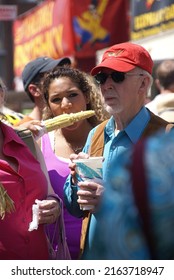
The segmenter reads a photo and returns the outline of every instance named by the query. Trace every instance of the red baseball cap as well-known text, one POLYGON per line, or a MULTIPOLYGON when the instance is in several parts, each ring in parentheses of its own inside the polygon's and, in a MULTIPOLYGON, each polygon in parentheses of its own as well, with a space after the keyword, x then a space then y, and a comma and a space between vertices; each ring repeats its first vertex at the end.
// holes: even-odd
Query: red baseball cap
POLYGON ((147 50, 143 47, 137 44, 129 42, 113 45, 104 52, 103 57, 101 63, 92 69, 91 72, 92 75, 96 75, 99 72, 104 68, 108 68, 114 70, 122 72, 127 72, 135 68, 135 67, 139 67, 145 70, 151 74, 152 74, 153 64, 152 58, 151 57, 147 50))

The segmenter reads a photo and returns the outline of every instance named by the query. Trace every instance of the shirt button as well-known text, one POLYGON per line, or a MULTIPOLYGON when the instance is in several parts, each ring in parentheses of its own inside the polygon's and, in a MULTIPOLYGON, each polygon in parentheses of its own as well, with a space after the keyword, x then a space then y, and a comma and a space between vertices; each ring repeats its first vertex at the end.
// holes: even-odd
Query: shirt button
POLYGON ((26 218, 22 218, 22 222, 25 223, 26 223, 26 218))
POLYGON ((25 239, 25 243, 27 244, 31 241, 30 240, 27 236, 25 239))
POLYGON ((20 177, 19 180, 19 182, 23 182, 23 178, 20 177))

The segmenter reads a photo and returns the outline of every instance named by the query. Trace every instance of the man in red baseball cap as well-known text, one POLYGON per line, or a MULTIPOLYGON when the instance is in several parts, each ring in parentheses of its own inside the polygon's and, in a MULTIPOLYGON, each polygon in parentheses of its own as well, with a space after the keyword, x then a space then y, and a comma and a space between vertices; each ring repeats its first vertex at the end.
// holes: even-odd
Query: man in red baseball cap
POLYGON ((92 156, 104 156, 103 169, 103 181, 107 183, 91 182, 78 182, 78 187, 75 189, 76 180, 75 165, 73 162, 69 166, 72 174, 67 180, 65 186, 65 194, 67 207, 73 215, 80 217, 85 217, 82 229, 82 235, 81 246, 82 258, 84 258, 92 248, 91 243, 95 226, 97 221, 97 210, 101 200, 101 196, 107 185, 108 180, 110 180, 108 171, 113 169, 112 163, 123 151, 127 150, 134 144, 143 138, 151 135, 155 133, 159 130, 166 131, 170 126, 168 122, 153 114, 144 106, 146 97, 153 80, 152 75, 153 62, 151 57, 147 50, 140 45, 128 42, 117 44, 107 49, 104 54, 101 63, 92 69, 91 73, 95 78, 101 89, 106 109, 110 113, 111 117, 108 121, 101 124, 97 127, 90 131, 86 144, 83 151, 87 154, 71 155, 72 162, 76 157, 80 158, 92 156), (87 213, 80 210, 80 206, 93 205, 93 210, 89 214, 87 220, 87 213), (80 199, 73 199, 80 196, 80 199), (83 188, 86 192, 81 191, 83 188))

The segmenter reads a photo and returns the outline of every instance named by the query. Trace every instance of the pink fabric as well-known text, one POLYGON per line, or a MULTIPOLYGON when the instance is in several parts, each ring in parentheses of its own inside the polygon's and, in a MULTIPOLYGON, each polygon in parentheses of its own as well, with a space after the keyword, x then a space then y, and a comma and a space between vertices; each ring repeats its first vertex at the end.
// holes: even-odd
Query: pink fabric
POLYGON ((11 128, 1 123, 1 127, 4 135, 4 141, 3 150, 4 154, 16 159, 18 163, 18 172, 15 172, 6 161, 0 159, 0 180, 9 195, 13 200, 15 204, 15 212, 10 214, 6 214, 4 220, 0 220, 0 259, 48 259, 48 252, 47 243, 44 231, 43 225, 39 225, 38 229, 31 232, 28 231, 29 224, 32 219, 32 206, 36 199, 45 199, 47 195, 47 182, 45 177, 41 170, 39 163, 35 159, 27 147, 11 128))
MULTIPOLYGON (((68 165, 68 162, 62 160, 56 156, 52 150, 51 144, 50 141, 49 136, 50 135, 46 134, 42 137, 42 151, 44 156, 48 171, 51 183, 54 190, 57 195, 63 200, 64 195, 63 194, 63 189, 66 179, 70 172, 68 165)), ((65 228, 67 240, 68 245, 72 260, 73 259, 78 259, 80 247, 80 240, 81 228, 82 220, 71 216, 63 203, 64 214, 64 218, 65 228)), ((50 224, 50 231, 52 230, 52 226, 50 224)))

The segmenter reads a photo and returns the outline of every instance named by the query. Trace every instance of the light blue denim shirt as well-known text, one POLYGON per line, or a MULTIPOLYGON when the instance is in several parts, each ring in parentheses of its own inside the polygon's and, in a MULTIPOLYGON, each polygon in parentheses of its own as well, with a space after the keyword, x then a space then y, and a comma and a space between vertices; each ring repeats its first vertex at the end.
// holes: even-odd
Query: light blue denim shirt
MULTIPOLYGON (((108 180, 108 170, 109 172, 112 160, 116 158, 123 152, 128 149, 133 144, 137 142, 140 138, 142 134, 150 119, 150 114, 148 110, 144 106, 142 108, 125 129, 121 131, 115 136, 115 121, 112 116, 106 125, 104 132, 104 152, 103 157, 104 155, 103 170, 103 179, 106 183, 108 180)), ((77 200, 77 194, 76 194, 78 187, 71 184, 71 176, 69 176, 66 181, 64 187, 64 195, 65 203, 67 208, 71 214, 77 217, 83 217, 83 211, 79 207, 77 200)), ((86 242, 85 252, 90 249, 91 241, 95 227, 97 215, 93 214, 91 218, 89 230, 86 242)), ((96 128, 91 130, 88 136, 83 152, 88 153, 89 147, 90 147, 91 139, 96 129, 96 128)))

